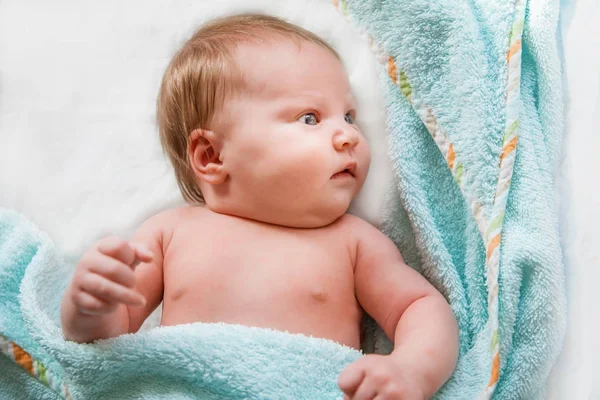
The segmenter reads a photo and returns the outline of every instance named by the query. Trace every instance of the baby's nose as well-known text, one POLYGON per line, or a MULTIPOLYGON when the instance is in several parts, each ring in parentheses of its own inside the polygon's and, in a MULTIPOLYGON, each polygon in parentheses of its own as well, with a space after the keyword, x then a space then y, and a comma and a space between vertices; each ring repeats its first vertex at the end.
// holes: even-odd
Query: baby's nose
POLYGON ((333 137, 333 144, 336 150, 340 151, 355 147, 359 143, 360 139, 358 132, 352 127, 348 126, 348 127, 338 129, 333 137))

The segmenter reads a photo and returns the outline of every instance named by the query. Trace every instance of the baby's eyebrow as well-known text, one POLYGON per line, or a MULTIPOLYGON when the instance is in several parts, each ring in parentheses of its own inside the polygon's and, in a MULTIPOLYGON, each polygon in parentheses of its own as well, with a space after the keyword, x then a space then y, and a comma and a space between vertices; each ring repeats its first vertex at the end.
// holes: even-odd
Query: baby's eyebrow
POLYGON ((290 103, 294 102, 299 103, 314 104, 320 107, 326 106, 328 103, 326 97, 320 94, 311 93, 309 94, 301 94, 294 96, 290 97, 290 103))
POLYGON ((321 111, 321 112, 327 108, 327 103, 321 99, 305 96, 284 96, 286 97, 275 98, 273 101, 274 107, 277 111, 278 114, 284 114, 305 112, 310 110, 321 111))
POLYGON ((275 101, 274 110, 277 116, 282 118, 287 119, 293 114, 298 114, 310 110, 315 109, 319 109, 319 107, 305 101, 302 102, 285 100, 275 101))
MULTIPOLYGON (((290 96, 283 96, 277 99, 281 107, 291 108, 296 106, 301 108, 304 107, 313 107, 321 109, 329 108, 330 103, 329 99, 325 96, 318 93, 307 93, 305 94, 298 94, 290 96)), ((356 111, 357 107, 357 103, 351 92, 345 97, 345 104, 346 111, 356 111)))

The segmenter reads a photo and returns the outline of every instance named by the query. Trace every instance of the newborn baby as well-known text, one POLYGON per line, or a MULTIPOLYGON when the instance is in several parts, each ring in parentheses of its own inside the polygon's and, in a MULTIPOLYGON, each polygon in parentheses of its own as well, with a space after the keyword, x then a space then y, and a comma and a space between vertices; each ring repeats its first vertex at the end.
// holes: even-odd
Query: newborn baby
POLYGON ((337 384, 349 399, 421 399, 430 397, 449 377, 457 362, 458 334, 456 321, 446 300, 421 276, 405 264, 393 242, 371 225, 345 212, 365 181, 370 161, 369 148, 355 121, 357 112, 348 77, 336 51, 314 34, 270 16, 246 15, 220 19, 200 28, 175 56, 164 75, 158 101, 158 119, 161 142, 172 163, 187 206, 162 212, 147 220, 129 241, 111 236, 98 242, 84 254, 64 295, 60 312, 65 338, 83 343, 137 331, 150 313, 163 301, 162 326, 199 322, 220 322, 270 328, 328 339, 358 349, 363 311, 375 319, 395 345, 392 355, 367 355, 345 368, 337 384))

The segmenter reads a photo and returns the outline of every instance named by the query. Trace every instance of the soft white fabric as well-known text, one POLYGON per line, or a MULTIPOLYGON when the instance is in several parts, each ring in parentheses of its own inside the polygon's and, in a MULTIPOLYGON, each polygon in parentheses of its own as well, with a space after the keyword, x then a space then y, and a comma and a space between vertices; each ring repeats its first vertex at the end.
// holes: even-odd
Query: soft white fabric
POLYGON ((593 334, 598 332, 600 315, 598 311, 599 299, 598 285, 600 261, 597 248, 600 237, 600 181, 598 177, 598 152, 600 148, 600 3, 596 0, 563 0, 560 31, 563 37, 565 62, 565 90, 567 103, 567 125, 564 143, 564 153, 559 175, 561 218, 561 234, 567 281, 568 307, 569 312, 567 333, 562 354, 559 358, 548 383, 548 398, 553 400, 564 399, 600 399, 600 385, 599 372, 600 350, 593 334))
MULTIPOLYGON (((28 216, 52 237, 68 261, 74 261, 96 239, 107 234, 129 235, 141 221, 162 208, 183 204, 169 165, 161 153, 154 122, 154 106, 161 75, 172 54, 201 22, 226 12, 259 11, 276 14, 310 29, 332 42, 343 56, 360 105, 360 121, 372 147, 373 160, 367 185, 352 210, 377 225, 391 174, 387 161, 383 101, 376 70, 377 66, 364 39, 350 28, 327 0, 205 0, 166 2, 159 0, 102 1, 28 1, 8 0, 0 2, 0 206, 14 208, 28 216)), ((559 176, 563 244, 568 282, 570 322, 564 351, 549 382, 549 399, 583 399, 600 397, 600 380, 594 377, 593 363, 600 354, 591 337, 598 326, 598 290, 594 290, 599 262, 594 246, 600 238, 600 203, 596 167, 593 163, 600 144, 598 131, 600 108, 600 12, 595 0, 566 1, 561 24, 565 47, 568 112, 565 157, 559 176)))

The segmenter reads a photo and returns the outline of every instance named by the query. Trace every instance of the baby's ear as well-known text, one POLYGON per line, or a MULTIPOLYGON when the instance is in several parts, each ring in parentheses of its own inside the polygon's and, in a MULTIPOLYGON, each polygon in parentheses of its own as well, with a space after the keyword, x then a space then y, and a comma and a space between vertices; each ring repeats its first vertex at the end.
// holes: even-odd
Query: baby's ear
POLYGON ((226 179, 228 175, 223 166, 220 156, 221 140, 215 133, 209 130, 201 129, 196 129, 190 134, 190 138, 188 146, 188 155, 190 164, 196 176, 203 180, 204 182, 215 185, 223 183, 226 179))

